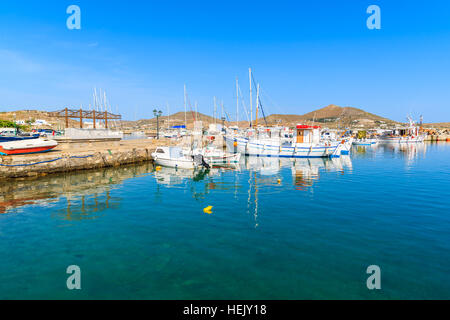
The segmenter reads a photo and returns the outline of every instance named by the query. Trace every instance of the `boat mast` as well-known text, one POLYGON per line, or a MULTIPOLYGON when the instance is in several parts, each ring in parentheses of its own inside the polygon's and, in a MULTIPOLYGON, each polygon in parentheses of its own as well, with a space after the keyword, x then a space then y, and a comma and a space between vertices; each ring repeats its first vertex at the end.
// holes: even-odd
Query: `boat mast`
POLYGON ((217 124, 216 117, 217 113, 217 109, 216 96, 214 96, 214 122, 215 126, 217 124))
POLYGON ((170 113, 169 104, 170 103, 166 102, 167 106, 167 111, 168 117, 167 115, 168 121, 168 128, 167 128, 169 132, 170 126, 170 113))
POLYGON ((251 77, 252 73, 251 68, 249 68, 249 76, 250 92, 250 127, 252 127, 253 123, 253 116, 252 111, 253 113, 252 98, 252 81, 251 77))
POLYGON ((187 104, 186 99, 187 101, 186 94, 186 85, 184 85, 184 110, 185 122, 185 126, 187 130, 187 118, 186 113, 187 107, 186 102, 187 104))
POLYGON ((195 111, 196 117, 195 117, 197 121, 198 117, 198 103, 199 102, 195 101, 195 111))
POLYGON ((238 128, 239 114, 239 96, 238 85, 239 87, 238 82, 238 77, 236 77, 236 125, 238 128))
POLYGON ((257 88, 256 109, 255 126, 256 128, 258 124, 258 119, 259 103, 259 98, 260 86, 258 82, 257 88))

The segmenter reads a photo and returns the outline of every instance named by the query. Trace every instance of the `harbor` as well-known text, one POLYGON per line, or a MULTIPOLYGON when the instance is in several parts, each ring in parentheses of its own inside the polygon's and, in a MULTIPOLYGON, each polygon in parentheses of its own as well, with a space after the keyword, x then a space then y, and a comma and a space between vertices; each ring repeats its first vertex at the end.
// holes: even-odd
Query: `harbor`
POLYGON ((49 175, 35 179, 14 179, 0 186, 0 256, 5 257, 0 265, 1 299, 72 299, 74 293, 60 288, 65 284, 65 267, 75 263, 83 269, 83 290, 76 293, 78 299, 108 299, 116 297, 139 299, 200 299, 206 296, 212 299, 401 299, 446 298, 450 292, 448 271, 449 252, 447 207, 449 179, 432 169, 449 170, 450 144, 425 144, 354 146, 352 155, 338 158, 304 158, 242 157, 239 166, 232 170, 221 168, 197 171, 164 167, 157 171, 151 162, 49 175), (365 289, 365 266, 370 263, 382 264, 385 277, 389 279, 381 291, 371 292, 365 289))
MULTIPOLYGON (((450 1, 438 0, 431 5, 417 2, 296 1, 256 2, 234 1, 75 1, 67 4, 44 0, 27 3, 0 1, 0 297, 0 301, 23 300, 111 301, 143 300, 149 314, 162 314, 164 319, 286 319, 304 312, 308 304, 317 313, 317 300, 450 300, 450 113, 447 84, 450 67, 450 1)), ((358 314, 345 303, 328 309, 334 314, 358 314)), ((376 304, 380 315, 387 312, 376 304)))

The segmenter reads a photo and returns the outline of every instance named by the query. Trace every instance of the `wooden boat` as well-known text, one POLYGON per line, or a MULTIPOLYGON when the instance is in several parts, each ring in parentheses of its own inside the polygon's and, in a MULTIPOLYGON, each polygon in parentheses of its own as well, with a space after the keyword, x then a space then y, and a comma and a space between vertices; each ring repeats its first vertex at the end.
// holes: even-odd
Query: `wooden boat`
POLYGON ((194 156, 185 153, 182 148, 176 147, 157 147, 154 153, 152 153, 152 157, 155 163, 162 166, 175 168, 188 169, 194 169, 202 165, 201 161, 196 160, 194 156))
POLYGON ((224 136, 225 141, 227 148, 230 152, 238 152, 246 155, 253 156, 281 157, 294 158, 338 157, 340 156, 343 146, 342 141, 321 141, 320 136, 320 126, 297 125, 297 134, 290 138, 284 138, 277 136, 269 135, 269 137, 262 137, 252 138, 228 136, 224 136))
POLYGON ((10 155, 27 154, 47 152, 55 148, 58 144, 56 141, 47 139, 32 139, 28 140, 24 140, 5 142, 0 143, 0 155, 10 155))

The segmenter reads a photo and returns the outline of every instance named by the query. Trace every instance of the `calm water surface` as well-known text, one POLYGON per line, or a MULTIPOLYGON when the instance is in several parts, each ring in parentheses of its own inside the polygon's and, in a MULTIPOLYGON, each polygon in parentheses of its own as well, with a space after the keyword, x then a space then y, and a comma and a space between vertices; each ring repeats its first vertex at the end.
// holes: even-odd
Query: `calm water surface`
POLYGON ((12 181, 0 185, 0 299, 34 298, 89 299, 394 299, 450 298, 450 144, 426 144, 422 146, 355 148, 352 156, 334 160, 306 159, 245 158, 237 169, 213 169, 207 173, 195 173, 164 168, 156 173, 150 164, 46 177, 36 180, 12 181), (66 287, 66 268, 70 265, 79 265, 82 273, 82 291, 69 291, 66 287), (382 291, 369 291, 366 286, 366 267, 374 264, 381 267, 382 291), (212 214, 205 214, 203 208, 213 206, 212 214))

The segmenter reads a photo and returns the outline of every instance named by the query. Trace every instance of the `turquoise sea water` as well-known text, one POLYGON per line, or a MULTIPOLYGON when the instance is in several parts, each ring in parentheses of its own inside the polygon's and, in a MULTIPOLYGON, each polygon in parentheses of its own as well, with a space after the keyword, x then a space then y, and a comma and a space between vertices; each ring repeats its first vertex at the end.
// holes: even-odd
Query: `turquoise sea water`
POLYGON ((156 173, 150 164, 43 177, 37 180, 11 181, 0 186, 0 299, 255 299, 450 299, 450 144, 426 144, 422 146, 354 148, 352 156, 334 160, 306 159, 245 158, 237 169, 214 169, 207 173, 195 173, 164 168, 156 173), (368 265, 378 265, 381 269, 381 290, 369 291, 366 286, 368 265), (77 264, 81 269, 81 290, 68 291, 66 267, 77 264), (212 215, 202 211, 206 206, 213 206, 212 215))

